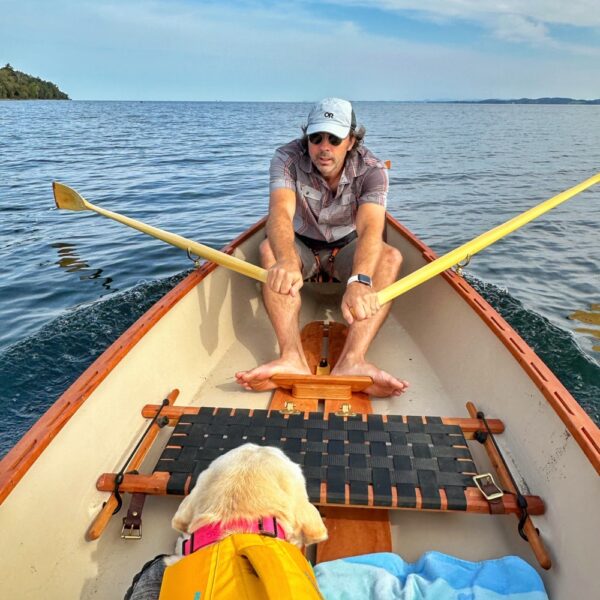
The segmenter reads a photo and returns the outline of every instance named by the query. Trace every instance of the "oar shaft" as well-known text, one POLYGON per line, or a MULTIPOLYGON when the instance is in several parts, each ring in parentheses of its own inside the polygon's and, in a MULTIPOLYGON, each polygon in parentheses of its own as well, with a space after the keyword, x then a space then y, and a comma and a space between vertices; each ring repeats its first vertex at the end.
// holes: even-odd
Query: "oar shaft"
POLYGON ((378 292, 378 299, 380 304, 386 303, 430 279, 440 273, 473 255, 567 200, 600 181, 600 172, 594 176, 567 190, 549 199, 466 243, 452 251, 426 265, 378 292))
POLYGON ((93 205, 86 201, 87 207, 97 213, 145 233, 179 248, 190 252, 232 270, 262 282, 266 282, 266 271, 262 268, 194 241, 146 224, 120 214, 93 205))
POLYGON ((266 282, 267 272, 262 268, 194 241, 149 225, 131 218, 94 205, 83 198, 80 194, 70 187, 55 181, 53 187, 56 204, 58 208, 76 211, 90 210, 182 249, 232 270, 262 282, 266 282))

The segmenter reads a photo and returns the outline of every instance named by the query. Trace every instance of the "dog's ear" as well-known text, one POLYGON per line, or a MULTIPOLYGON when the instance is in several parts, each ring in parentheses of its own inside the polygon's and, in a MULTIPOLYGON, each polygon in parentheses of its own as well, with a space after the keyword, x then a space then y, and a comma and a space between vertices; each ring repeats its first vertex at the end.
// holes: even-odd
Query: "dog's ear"
POLYGON ((297 524, 299 528, 305 545, 309 545, 323 541, 327 539, 328 534, 322 518, 317 509, 307 499, 298 506, 296 514, 297 520, 297 524))
POLYGON ((213 522, 217 520, 214 514, 207 512, 200 512, 197 503, 197 498, 193 492, 184 498, 180 505, 171 522, 173 528, 183 533, 191 533, 204 524, 213 522))
POLYGON ((189 528, 190 525, 195 516, 194 505, 191 494, 184 498, 180 505, 171 522, 173 528, 183 533, 190 533, 189 528))

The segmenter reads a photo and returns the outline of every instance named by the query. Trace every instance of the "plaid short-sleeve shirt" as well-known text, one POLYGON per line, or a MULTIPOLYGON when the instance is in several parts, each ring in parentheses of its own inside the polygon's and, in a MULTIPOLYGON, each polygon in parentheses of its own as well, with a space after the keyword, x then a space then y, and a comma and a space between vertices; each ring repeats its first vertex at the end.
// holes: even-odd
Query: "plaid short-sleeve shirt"
POLYGON ((293 223, 295 232, 313 239, 330 242, 340 239, 355 230, 356 214, 360 205, 371 202, 386 207, 389 183, 386 166, 367 149, 361 146, 353 155, 347 157, 336 194, 330 190, 325 180, 313 164, 307 151, 303 147, 300 140, 295 140, 276 150, 270 166, 270 191, 284 187, 296 191, 296 208, 293 223))

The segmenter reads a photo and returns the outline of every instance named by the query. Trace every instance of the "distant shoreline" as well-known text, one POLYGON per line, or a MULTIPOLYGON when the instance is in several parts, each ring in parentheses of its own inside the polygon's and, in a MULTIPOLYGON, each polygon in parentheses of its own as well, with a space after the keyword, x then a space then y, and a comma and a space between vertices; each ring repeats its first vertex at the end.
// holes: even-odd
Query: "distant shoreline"
MULTIPOLYGON (((421 100, 361 100, 353 99, 352 102, 365 103, 417 104, 435 104, 504 105, 508 104, 523 105, 600 105, 600 99, 584 100, 565 98, 540 98, 536 99, 522 98, 520 99, 496 99, 474 100, 461 100, 445 99, 435 100, 431 99, 421 100)), ((90 99, 52 98, 18 97, 5 98, 0 96, 0 101, 40 101, 65 99, 80 102, 131 103, 190 103, 219 104, 311 104, 313 101, 302 100, 188 100, 118 99, 90 99)))
POLYGON ((600 99, 587 100, 557 97, 546 97, 534 99, 529 98, 511 99, 506 99, 464 100, 458 100, 438 101, 444 103, 469 104, 533 104, 556 105, 600 105, 600 99))

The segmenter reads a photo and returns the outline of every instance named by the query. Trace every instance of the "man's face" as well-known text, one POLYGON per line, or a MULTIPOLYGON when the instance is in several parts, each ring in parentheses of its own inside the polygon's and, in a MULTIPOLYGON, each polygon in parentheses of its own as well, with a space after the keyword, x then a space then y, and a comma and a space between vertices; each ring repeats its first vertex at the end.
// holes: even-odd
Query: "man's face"
MULTIPOLYGON (((330 134, 326 133, 317 133, 309 136, 308 150, 312 162, 326 180, 335 178, 342 171, 346 155, 352 148, 355 141, 354 137, 348 136, 337 145, 331 143, 330 134)), ((340 138, 331 137, 334 141, 340 138)))

